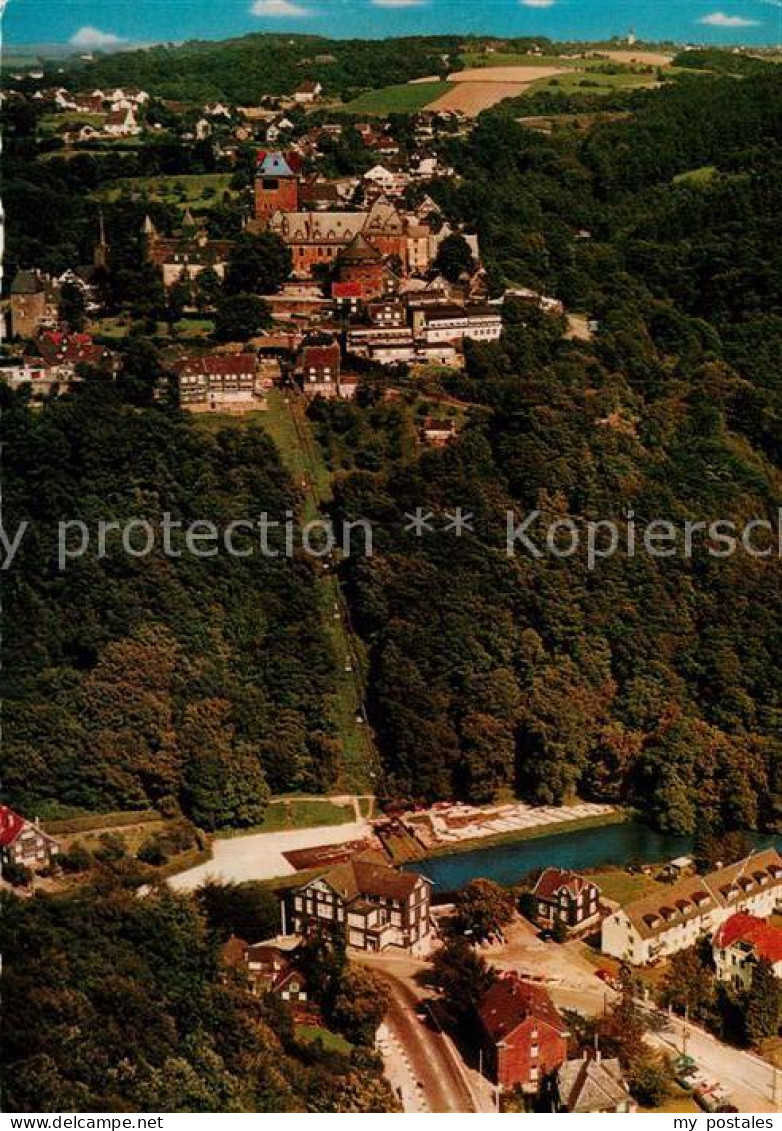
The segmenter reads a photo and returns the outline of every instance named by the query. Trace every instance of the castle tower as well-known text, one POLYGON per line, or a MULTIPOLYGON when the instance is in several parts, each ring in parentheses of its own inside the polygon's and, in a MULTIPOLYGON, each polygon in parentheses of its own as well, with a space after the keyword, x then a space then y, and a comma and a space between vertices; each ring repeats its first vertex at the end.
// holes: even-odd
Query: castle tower
POLYGON ((294 167, 296 163, 291 157, 280 152, 267 152, 259 155, 255 184, 255 220, 265 223, 277 211, 297 211, 299 202, 299 188, 298 175, 294 167))

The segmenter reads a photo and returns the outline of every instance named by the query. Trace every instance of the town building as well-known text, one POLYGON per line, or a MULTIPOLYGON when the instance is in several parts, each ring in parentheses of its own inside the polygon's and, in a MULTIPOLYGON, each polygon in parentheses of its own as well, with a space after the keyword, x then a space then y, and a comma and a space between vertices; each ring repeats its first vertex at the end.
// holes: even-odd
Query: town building
POLYGON ((164 285, 168 290, 176 283, 195 280, 204 270, 211 269, 222 280, 225 275, 229 258, 235 245, 233 240, 210 240, 205 231, 199 229, 188 210, 183 219, 182 227, 177 235, 166 237, 160 234, 149 216, 144 221, 143 230, 146 240, 147 255, 150 261, 160 268, 164 285))
POLYGON ((746 990, 751 986, 753 971, 759 960, 763 959, 769 962, 777 979, 782 977, 782 929, 750 914, 740 912, 731 916, 720 926, 713 938, 712 951, 716 974, 719 980, 730 983, 736 989, 746 990))
POLYGON ((563 923, 568 930, 578 929, 597 920, 600 912, 600 892, 597 886, 576 872, 552 867, 545 869, 537 880, 533 892, 536 902, 536 916, 545 926, 552 926, 558 922, 563 923))
POLYGON ((173 368, 178 380, 179 394, 182 407, 192 412, 215 411, 238 413, 263 409, 267 408, 266 391, 261 385, 257 359, 255 353, 231 353, 186 356, 175 362, 173 368))
POLYGON ((0 805, 0 863, 20 865, 35 870, 50 866, 60 851, 58 842, 40 829, 37 823, 28 821, 6 805, 0 805))
POLYGON ((559 1098, 559 1110, 569 1113, 634 1113, 638 1108, 630 1093, 618 1059, 603 1059, 600 1052, 592 1054, 586 1053, 580 1058, 566 1061, 558 1070, 557 1083, 559 1098))
POLYGON ((544 1077, 558 1069, 567 1058, 567 1026, 555 1007, 549 993, 542 985, 522 980, 515 972, 508 972, 498 978, 483 997, 478 1008, 482 1042, 484 1071, 503 1091, 519 1087, 526 1092, 536 1093, 544 1077))
POLYGON ((643 965, 658 957, 664 957, 696 944, 701 937, 712 934, 737 911, 765 918, 782 905, 782 858, 774 848, 752 854, 736 863, 702 876, 687 877, 663 890, 629 904, 603 919, 601 930, 601 950, 636 965, 643 965))
POLYGON ((59 290, 49 277, 38 271, 30 270, 19 270, 13 280, 10 293, 11 330, 13 336, 23 338, 33 338, 44 326, 52 326, 56 324, 58 315, 59 290))
POLYGON ((364 853, 334 867, 290 892, 283 904, 284 930, 305 936, 315 929, 324 927, 343 932, 348 946, 367 951, 383 951, 390 948, 399 948, 419 954, 427 951, 430 940, 430 881, 418 874, 401 872, 387 865, 377 853, 364 853))
POLYGON ((405 304, 391 299, 367 303, 367 315, 373 327, 382 328, 392 328, 403 327, 407 325, 407 309, 405 304))
POLYGON ((382 254, 359 232, 348 245, 340 253, 337 260, 336 270, 339 283, 352 285, 357 289, 359 297, 363 300, 375 299, 386 292, 386 272, 382 254))
POLYGON ((489 342, 498 340, 502 333, 502 315, 495 307, 487 306, 434 305, 412 306, 413 328, 415 334, 427 343, 458 341, 466 338, 481 342, 489 342))

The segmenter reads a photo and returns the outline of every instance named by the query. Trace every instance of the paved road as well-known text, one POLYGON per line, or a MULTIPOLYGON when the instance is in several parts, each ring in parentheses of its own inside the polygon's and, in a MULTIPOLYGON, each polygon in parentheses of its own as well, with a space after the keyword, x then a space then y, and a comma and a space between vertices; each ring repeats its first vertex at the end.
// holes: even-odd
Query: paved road
POLYGON ((420 1086, 429 1111, 443 1113, 471 1113, 476 1111, 476 1105, 455 1052, 447 1037, 438 1030, 434 1022, 420 1019, 415 1011, 420 1007, 420 1000, 409 986, 389 972, 375 968, 375 973, 387 983, 392 998, 384 1022, 404 1050, 413 1075, 420 1086))
POLYGON ((731 1102, 742 1112, 765 1112, 778 1110, 774 1103, 774 1071, 771 1065, 753 1054, 741 1051, 722 1043, 699 1027, 685 1022, 679 1018, 672 1018, 667 1030, 659 1034, 648 1034, 647 1041, 669 1054, 681 1054, 686 1034, 686 1053, 695 1060, 702 1075, 719 1082, 732 1090, 731 1102))

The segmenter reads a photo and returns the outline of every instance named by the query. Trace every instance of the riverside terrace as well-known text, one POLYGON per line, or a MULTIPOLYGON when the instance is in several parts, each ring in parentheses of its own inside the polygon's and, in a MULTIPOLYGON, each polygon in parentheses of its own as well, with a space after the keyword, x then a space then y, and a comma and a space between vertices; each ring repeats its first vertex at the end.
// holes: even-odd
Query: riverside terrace
POLYGON ((550 806, 536 807, 520 802, 510 802, 505 804, 487 807, 478 807, 465 804, 440 803, 425 811, 404 813, 399 819, 402 825, 428 850, 446 846, 452 846, 477 839, 524 832, 528 830, 560 825, 568 822, 607 817, 617 813, 617 809, 611 805, 582 802, 574 805, 561 807, 550 806))

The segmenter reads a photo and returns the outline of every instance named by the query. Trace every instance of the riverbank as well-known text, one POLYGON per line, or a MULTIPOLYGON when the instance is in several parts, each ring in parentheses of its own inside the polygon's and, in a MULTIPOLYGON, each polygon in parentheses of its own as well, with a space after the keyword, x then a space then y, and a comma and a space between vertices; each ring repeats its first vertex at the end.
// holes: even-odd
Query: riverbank
POLYGON ((615 810, 610 813, 564 821, 554 825, 543 824, 510 832, 468 838, 456 844, 444 844, 427 850, 427 855, 423 863, 430 859, 460 855, 464 853, 491 849, 537 839, 566 835, 580 831, 627 823, 635 819, 631 810, 615 810))
POLYGON ((477 877, 489 879, 506 886, 516 885, 535 870, 550 867, 588 872, 604 866, 650 863, 668 860, 687 853, 691 846, 691 838, 661 833, 633 818, 632 812, 615 812, 611 820, 585 820, 575 827, 576 821, 544 830, 529 830, 523 837, 490 846, 480 841, 469 850, 441 853, 404 865, 405 870, 418 872, 429 879, 439 895, 455 892, 477 877))

